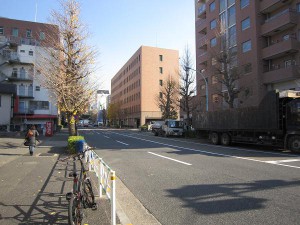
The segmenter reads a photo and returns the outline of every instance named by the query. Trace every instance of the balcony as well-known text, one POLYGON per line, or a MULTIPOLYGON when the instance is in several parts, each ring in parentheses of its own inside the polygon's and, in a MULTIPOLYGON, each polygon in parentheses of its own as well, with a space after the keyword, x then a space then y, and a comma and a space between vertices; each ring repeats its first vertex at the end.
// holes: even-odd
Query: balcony
POLYGON ((22 73, 16 72, 12 72, 11 77, 8 77, 8 80, 11 82, 22 81, 27 82, 25 81, 32 82, 33 80, 32 75, 31 75, 28 73, 22 73))
POLYGON ((298 15, 296 11, 294 10, 288 9, 276 15, 265 21, 266 22, 262 25, 261 30, 263 36, 271 36, 277 33, 290 28, 298 24, 298 15))
POLYGON ((269 13, 282 7, 293 1, 294 0, 261 0, 260 3, 260 12, 265 14, 268 13, 269 13))
POLYGON ((266 60, 277 58, 281 57, 285 55, 298 52, 300 48, 300 42, 295 38, 290 38, 286 40, 279 40, 275 43, 274 43, 267 47, 262 49, 262 58, 266 60))
POLYGON ((287 81, 291 80, 298 79, 300 78, 299 66, 295 65, 291 65, 293 66, 290 66, 282 68, 280 66, 278 67, 273 68, 270 70, 264 73, 263 74, 263 83, 266 84, 272 84, 287 81))
POLYGON ((207 24, 206 19, 198 19, 196 22, 196 32, 198 32, 202 34, 206 34, 207 32, 207 24))

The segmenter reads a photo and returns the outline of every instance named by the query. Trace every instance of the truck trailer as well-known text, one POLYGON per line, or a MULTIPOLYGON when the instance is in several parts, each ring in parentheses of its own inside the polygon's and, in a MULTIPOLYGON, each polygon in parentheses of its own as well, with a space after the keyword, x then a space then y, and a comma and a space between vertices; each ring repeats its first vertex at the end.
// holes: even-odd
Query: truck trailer
POLYGON ((229 145, 232 143, 246 143, 264 145, 274 146, 290 150, 294 152, 300 152, 300 91, 285 90, 287 91, 274 91, 268 92, 260 104, 256 107, 250 107, 229 109, 216 111, 194 112, 193 117, 193 126, 197 133, 202 134, 207 134, 212 143, 215 144, 229 145))

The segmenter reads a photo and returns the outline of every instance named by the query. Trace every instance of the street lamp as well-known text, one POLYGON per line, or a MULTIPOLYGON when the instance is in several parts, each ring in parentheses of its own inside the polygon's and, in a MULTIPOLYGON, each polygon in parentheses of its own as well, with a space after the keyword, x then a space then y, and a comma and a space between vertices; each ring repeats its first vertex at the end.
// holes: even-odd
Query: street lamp
POLYGON ((208 84, 207 80, 204 76, 202 72, 199 71, 189 67, 185 67, 185 69, 188 73, 189 70, 192 70, 201 75, 205 82, 206 90, 206 111, 208 111, 208 84))

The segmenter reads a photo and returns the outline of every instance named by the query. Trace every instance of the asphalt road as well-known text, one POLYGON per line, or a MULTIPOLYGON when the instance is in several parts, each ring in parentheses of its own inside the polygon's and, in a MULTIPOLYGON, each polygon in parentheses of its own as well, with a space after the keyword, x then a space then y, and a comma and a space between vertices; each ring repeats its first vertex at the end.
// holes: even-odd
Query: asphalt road
POLYGON ((89 145, 97 147, 96 151, 111 168, 115 170, 118 177, 151 214, 163 225, 222 224, 238 225, 245 224, 279 224, 300 224, 300 155, 260 148, 240 146, 228 147, 211 145, 199 140, 190 140, 182 138, 173 138, 155 137, 151 133, 126 130, 85 129, 80 131, 85 137, 89 145))

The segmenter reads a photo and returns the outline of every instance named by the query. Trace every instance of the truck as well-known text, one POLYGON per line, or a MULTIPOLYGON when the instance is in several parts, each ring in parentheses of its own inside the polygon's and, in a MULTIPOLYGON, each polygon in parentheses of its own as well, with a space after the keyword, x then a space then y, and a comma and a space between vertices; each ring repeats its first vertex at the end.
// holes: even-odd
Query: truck
POLYGON ((229 145, 232 143, 246 143, 264 145, 274 146, 290 150, 299 153, 300 151, 300 91, 287 90, 283 91, 269 91, 257 107, 252 107, 238 108, 215 111, 196 112, 193 116, 193 126, 197 133, 201 135, 205 133, 212 143, 216 145, 220 144, 225 145, 229 145))
POLYGON ((153 123, 152 126, 152 132, 153 132, 155 136, 161 135, 162 136, 168 137, 169 136, 183 136, 183 121, 168 119, 164 121, 155 121, 154 125, 153 123))

